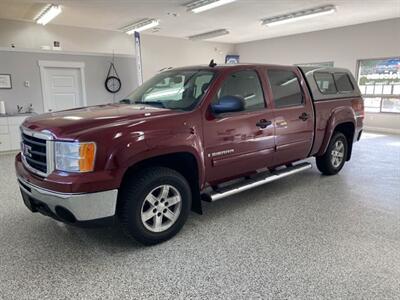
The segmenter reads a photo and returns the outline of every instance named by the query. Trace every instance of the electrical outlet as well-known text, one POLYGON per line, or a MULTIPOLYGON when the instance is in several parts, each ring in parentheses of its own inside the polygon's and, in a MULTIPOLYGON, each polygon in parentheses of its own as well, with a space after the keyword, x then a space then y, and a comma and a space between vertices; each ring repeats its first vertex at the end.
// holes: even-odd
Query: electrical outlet
POLYGON ((30 87, 30 82, 28 81, 24 81, 24 86, 26 87, 30 87))

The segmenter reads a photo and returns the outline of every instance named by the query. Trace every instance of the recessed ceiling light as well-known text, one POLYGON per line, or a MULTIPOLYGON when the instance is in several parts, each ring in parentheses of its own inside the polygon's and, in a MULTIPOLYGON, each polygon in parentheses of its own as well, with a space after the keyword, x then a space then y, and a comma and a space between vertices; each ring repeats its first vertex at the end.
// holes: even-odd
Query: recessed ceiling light
POLYGON ((43 25, 45 25, 53 19, 58 15, 60 14, 62 10, 61 6, 58 5, 48 4, 35 18, 36 23, 43 25))
POLYGON ((221 36, 226 35, 230 33, 227 29, 220 29, 213 31, 204 33, 191 36, 187 37, 191 40, 204 40, 214 38, 221 36))
POLYGON ((305 10, 298 11, 291 13, 268 18, 262 20, 262 25, 269 26, 267 27, 274 26, 299 21, 305 19, 316 17, 323 15, 331 14, 336 12, 336 7, 333 5, 328 5, 305 10))
POLYGON ((237 0, 197 0, 186 5, 187 9, 187 10, 192 12, 194 13, 198 13, 215 8, 235 1, 237 0))
POLYGON ((158 26, 160 23, 160 21, 156 19, 151 19, 147 18, 140 21, 126 26, 120 29, 122 31, 128 34, 132 34, 135 32, 139 32, 158 26))

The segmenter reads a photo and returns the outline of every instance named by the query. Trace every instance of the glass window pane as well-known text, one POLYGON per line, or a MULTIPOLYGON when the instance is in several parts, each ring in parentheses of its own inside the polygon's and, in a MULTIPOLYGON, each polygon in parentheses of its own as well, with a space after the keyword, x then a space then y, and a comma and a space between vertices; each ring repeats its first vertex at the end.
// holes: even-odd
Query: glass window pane
POLYGON ((380 84, 376 85, 375 84, 374 90, 374 94, 378 95, 382 95, 383 91, 383 85, 378 85, 380 84))
POLYGON ((177 110, 192 110, 201 100, 205 90, 214 78, 214 73, 209 71, 189 70, 172 70, 168 71, 162 72, 153 77, 138 88, 123 100, 124 103, 139 104, 177 110))
POLYGON ((381 100, 383 100, 379 97, 374 97, 376 98, 364 98, 364 108, 366 112, 380 112, 381 100))
POLYGON ((345 73, 334 73, 334 77, 337 89, 341 92, 349 92, 354 90, 353 86, 350 80, 348 75, 345 73))
POLYGON ((301 105, 303 102, 303 98, 301 89, 299 81, 296 75, 293 71, 287 70, 281 70, 277 69, 275 70, 271 69, 267 71, 274 99, 275 108, 301 105))
POLYGON ((382 112, 400 113, 400 98, 382 98, 382 112))
POLYGON ((383 88, 383 94, 386 95, 391 95, 392 93, 392 85, 384 85, 383 88))
POLYGON ((337 91, 332 74, 325 72, 315 72, 314 74, 314 78, 321 93, 326 94, 333 94, 337 93, 337 91))
POLYGON ((265 108, 265 104, 263 92, 259 78, 256 72, 249 70, 241 71, 231 74, 225 81, 220 89, 217 94, 217 98, 213 102, 218 104, 218 99, 224 96, 238 96, 243 98, 245 102, 245 111, 259 110, 260 109, 265 108))

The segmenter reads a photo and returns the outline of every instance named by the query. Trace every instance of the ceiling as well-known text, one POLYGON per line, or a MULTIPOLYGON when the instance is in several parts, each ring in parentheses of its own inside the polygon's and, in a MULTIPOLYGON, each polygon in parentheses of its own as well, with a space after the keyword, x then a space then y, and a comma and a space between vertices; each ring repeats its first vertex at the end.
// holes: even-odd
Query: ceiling
POLYGON ((159 31, 154 33, 150 30, 143 32, 147 34, 183 38, 193 35, 224 28, 230 30, 230 35, 212 39, 214 41, 230 43, 238 43, 289 35, 387 19, 400 17, 400 0, 241 0, 198 14, 188 13, 183 5, 191 0, 51 0, 47 1, 33 0, 0 0, 0 18, 27 21, 31 21, 34 17, 46 3, 62 4, 63 12, 50 23, 54 24, 111 30, 116 30, 126 25, 147 17, 161 19, 159 31), (300 21, 270 28, 260 26, 260 19, 323 5, 332 4, 337 6, 337 13, 300 21), (176 17, 170 14, 178 14, 176 17))

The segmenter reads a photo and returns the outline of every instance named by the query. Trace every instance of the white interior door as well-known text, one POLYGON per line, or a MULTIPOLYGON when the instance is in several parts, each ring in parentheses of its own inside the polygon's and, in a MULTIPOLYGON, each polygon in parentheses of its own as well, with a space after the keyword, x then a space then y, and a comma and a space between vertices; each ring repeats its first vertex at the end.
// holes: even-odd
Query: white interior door
POLYGON ((83 89, 82 85, 81 70, 78 68, 68 68, 46 67, 42 69, 44 73, 42 77, 44 80, 44 109, 49 112, 69 109, 84 106, 85 104, 83 100, 83 89))

